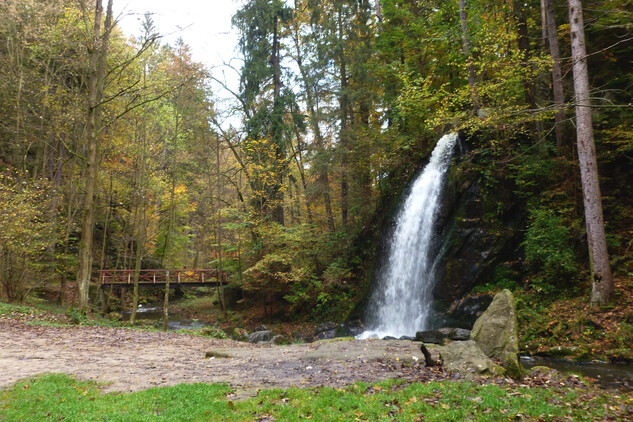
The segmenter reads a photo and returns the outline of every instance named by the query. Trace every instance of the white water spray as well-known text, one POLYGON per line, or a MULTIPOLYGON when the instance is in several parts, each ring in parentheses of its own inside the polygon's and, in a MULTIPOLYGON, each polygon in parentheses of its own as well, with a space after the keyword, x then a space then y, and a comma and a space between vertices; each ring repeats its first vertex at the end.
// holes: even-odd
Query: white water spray
POLYGON ((390 242, 388 260, 379 275, 378 286, 371 297, 368 310, 373 313, 373 321, 368 330, 359 335, 358 339, 410 336, 415 336, 416 331, 425 330, 431 307, 431 292, 434 286, 433 261, 431 254, 434 240, 433 234, 439 201, 444 183, 445 176, 451 164, 453 148, 458 138, 458 134, 447 134, 440 139, 432 153, 430 161, 414 182, 396 220, 396 226, 390 242))

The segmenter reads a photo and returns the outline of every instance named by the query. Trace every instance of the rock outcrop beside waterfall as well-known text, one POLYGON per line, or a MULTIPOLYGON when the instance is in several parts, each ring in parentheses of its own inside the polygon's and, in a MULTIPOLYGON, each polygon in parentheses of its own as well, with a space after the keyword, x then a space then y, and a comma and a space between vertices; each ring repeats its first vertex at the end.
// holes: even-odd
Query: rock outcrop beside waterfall
POLYGON ((502 262, 516 261, 526 219, 525 202, 515 196, 513 185, 506 186, 502 180, 495 180, 494 188, 487 186, 486 182, 476 170, 476 154, 470 153, 462 156, 461 161, 451 168, 442 198, 437 225, 437 238, 443 241, 438 247, 438 258, 435 264, 437 283, 433 293, 434 299, 449 304, 464 297, 473 287, 491 282, 496 266, 502 262))

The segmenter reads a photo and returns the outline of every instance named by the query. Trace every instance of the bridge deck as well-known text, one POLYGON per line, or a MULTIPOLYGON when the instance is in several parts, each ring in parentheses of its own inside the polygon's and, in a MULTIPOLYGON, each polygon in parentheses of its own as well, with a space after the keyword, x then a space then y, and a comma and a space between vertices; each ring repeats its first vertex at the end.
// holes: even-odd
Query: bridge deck
MULTIPOLYGON (((151 269, 147 270, 140 270, 138 282, 139 286, 144 287, 161 287, 166 285, 167 279, 169 273, 170 285, 193 286, 209 285, 214 286, 221 282, 226 285, 228 278, 226 272, 221 272, 218 278, 218 269, 151 269)), ((122 269, 100 270, 100 282, 101 286, 108 285, 114 287, 119 287, 134 286, 135 270, 122 269)))

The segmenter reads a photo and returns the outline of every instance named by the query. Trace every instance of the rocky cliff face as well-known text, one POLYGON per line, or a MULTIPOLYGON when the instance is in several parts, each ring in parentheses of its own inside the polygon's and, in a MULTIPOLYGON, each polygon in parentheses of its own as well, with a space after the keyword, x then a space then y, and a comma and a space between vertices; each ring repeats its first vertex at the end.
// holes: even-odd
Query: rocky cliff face
POLYGON ((515 260, 518 256, 522 233, 526 218, 525 206, 519 201, 513 201, 512 186, 505 187, 503 181, 495 181, 495 186, 487 186, 477 171, 477 154, 470 152, 458 157, 449 175, 443 196, 438 227, 438 254, 435 264, 437 280, 434 295, 440 309, 462 297, 474 287, 491 281, 494 269, 499 263, 515 260))

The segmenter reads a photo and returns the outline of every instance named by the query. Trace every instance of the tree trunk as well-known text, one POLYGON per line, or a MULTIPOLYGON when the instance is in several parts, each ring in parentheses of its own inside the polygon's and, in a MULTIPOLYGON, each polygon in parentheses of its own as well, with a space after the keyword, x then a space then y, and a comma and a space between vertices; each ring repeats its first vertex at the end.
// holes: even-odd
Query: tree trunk
MULTIPOLYGON (((217 206, 217 250, 218 256, 217 273, 217 277, 216 277, 218 289, 217 290, 218 298, 222 311, 226 312, 224 296, 224 289, 222 281, 223 268, 222 265, 222 235, 220 198, 221 192, 221 185, 220 180, 221 174, 220 163, 221 165, 220 154, 220 142, 218 137, 216 147, 216 155, 217 177, 217 199, 218 197, 217 206)), ((283 214, 283 207, 282 212, 283 214)))
MULTIPOLYGON (((517 33, 517 43, 521 56, 522 65, 525 69, 529 69, 533 67, 531 60, 530 43, 527 20, 526 13, 526 4, 518 0, 513 0, 513 12, 517 33)), ((523 84, 526 101, 532 110, 537 110, 537 94, 536 83, 533 79, 527 78, 523 78, 523 84)), ((533 138, 537 141, 540 139, 543 128, 542 120, 538 119, 533 119, 532 124, 533 138)), ((545 152, 545 145, 539 143, 542 154, 545 152)))
POLYGON ((87 155, 85 165, 85 189, 83 209, 81 238, 79 248, 77 280, 78 292, 78 304, 81 310, 87 308, 89 299, 88 294, 91 275, 93 256, 93 238, 95 189, 97 174, 97 139, 99 131, 97 125, 98 115, 103 95, 107 51, 109 42, 109 36, 112 24, 112 0, 108 0, 104 31, 102 36, 101 31, 101 20, 103 9, 101 0, 97 0, 96 4, 94 25, 93 44, 90 49, 90 74, 88 78, 88 105, 85 130, 87 155))
POLYGON ((380 4, 380 0, 375 0, 375 10, 376 16, 380 24, 384 23, 383 22, 383 18, 381 6, 380 4))
MULTIPOLYGON (((315 96, 307 72, 303 63, 298 33, 295 33, 294 40, 296 52, 296 60, 301 76, 304 90, 306 94, 306 103, 308 108, 309 114, 310 125, 314 134, 314 143, 317 150, 317 154, 325 154, 325 147, 315 103, 315 96)), ((328 168, 324 163, 318 163, 315 157, 313 164, 318 175, 317 179, 321 187, 322 194, 325 207, 328 226, 332 232, 335 231, 334 217, 331 203, 328 168)))
POLYGON ((348 111, 349 105, 347 72, 345 54, 342 18, 341 13, 339 10, 338 19, 339 41, 340 45, 339 50, 340 77, 341 91, 339 97, 341 124, 340 136, 339 143, 341 155, 341 223, 343 229, 347 227, 348 217, 348 149, 349 124, 348 120, 349 116, 348 111))
POLYGON ((101 255, 100 270, 104 270, 105 266, 106 247, 107 243, 108 229, 109 222, 112 210, 111 206, 113 193, 113 176, 111 173, 110 177, 109 192, 108 191, 106 214, 104 228, 102 243, 101 248, 101 255))
MULTIPOLYGON (((143 252, 143 248, 142 244, 141 239, 137 238, 136 253, 135 260, 134 279, 133 290, 132 307, 130 317, 130 324, 134 325, 136 320, 136 315, 138 306, 139 298, 139 280, 142 261, 143 252)), ((139 233, 142 229, 143 224, 140 224, 139 233)))
POLYGON ((65 304, 65 297, 67 286, 67 278, 66 274, 65 269, 60 272, 60 287, 58 295, 57 302, 60 306, 64 306, 65 304))
POLYGON ((134 226, 132 229, 133 236, 135 243, 135 256, 134 279, 132 306, 130 318, 130 323, 133 325, 136 319, 136 314, 138 306, 139 296, 138 286, 147 232, 146 203, 146 195, 144 179, 146 173, 146 159, 148 152, 146 134, 143 127, 141 138, 141 153, 138 161, 135 184, 137 188, 135 194, 136 197, 134 209, 134 226))
POLYGON ((283 181, 285 170, 281 169, 284 158, 282 147, 282 127, 283 123, 282 110, 282 106, 280 101, 281 85, 280 50, 280 46, 278 30, 279 22, 279 17, 275 16, 273 35, 272 55, 273 75, 273 86, 274 94, 272 118, 272 136, 275 143, 277 166, 279 168, 277 185, 273 197, 274 201, 272 213, 273 220, 281 225, 285 225, 284 210, 284 194, 283 190, 284 180, 283 181))
MULTIPOLYGON (((311 207, 311 203, 306 193, 308 189, 308 187, 305 175, 305 166, 302 157, 302 152, 301 138, 299 129, 295 124, 295 133, 297 141, 297 151, 295 151, 291 142, 290 145, 292 149, 291 153, 292 153, 301 179, 303 190, 303 194, 305 201, 306 210, 308 218, 308 223, 313 225, 313 220, 311 207)), ((301 215, 300 209, 301 211, 300 199, 298 199, 299 218, 301 215)), ((297 187, 297 197, 300 198, 301 193, 297 187)), ((296 184, 296 180, 294 180, 295 186, 296 184)))
POLYGON ((471 51, 472 50, 468 31, 468 24, 465 0, 459 0, 459 13, 461 25, 462 36, 464 53, 466 57, 468 80, 469 87, 471 92, 471 98, 473 102, 473 111, 476 115, 481 106, 476 87, 476 81, 474 68, 472 60, 471 51))
POLYGON ((171 271, 167 270, 166 275, 166 282, 164 298, 163 309, 163 322, 162 329, 165 333, 167 331, 168 319, 169 294, 170 284, 170 272, 171 271))
POLYGON ((603 306, 612 303, 613 297, 614 285, 609 262, 604 226, 595 147, 593 134, 588 71, 587 66, 582 5, 580 0, 569 0, 569 7, 575 100, 577 127, 577 139, 579 162, 581 177, 590 260, 593 283, 591 301, 593 305, 603 306))
POLYGON ((545 9, 544 12, 545 17, 547 38, 549 45, 550 54, 552 59, 552 83, 554 104, 556 109, 555 120, 555 133, 557 150, 560 155, 564 147, 564 123, 565 119, 564 104, 564 94, 562 80, 562 74, 560 64, 560 52, 557 34, 557 27, 555 19, 554 0, 543 0, 545 9))
POLYGON ((541 42, 544 46, 547 41, 548 35, 547 23, 548 21, 546 15, 546 6, 547 8, 545 1, 547 0, 540 0, 541 12, 541 38, 542 36, 541 42))

